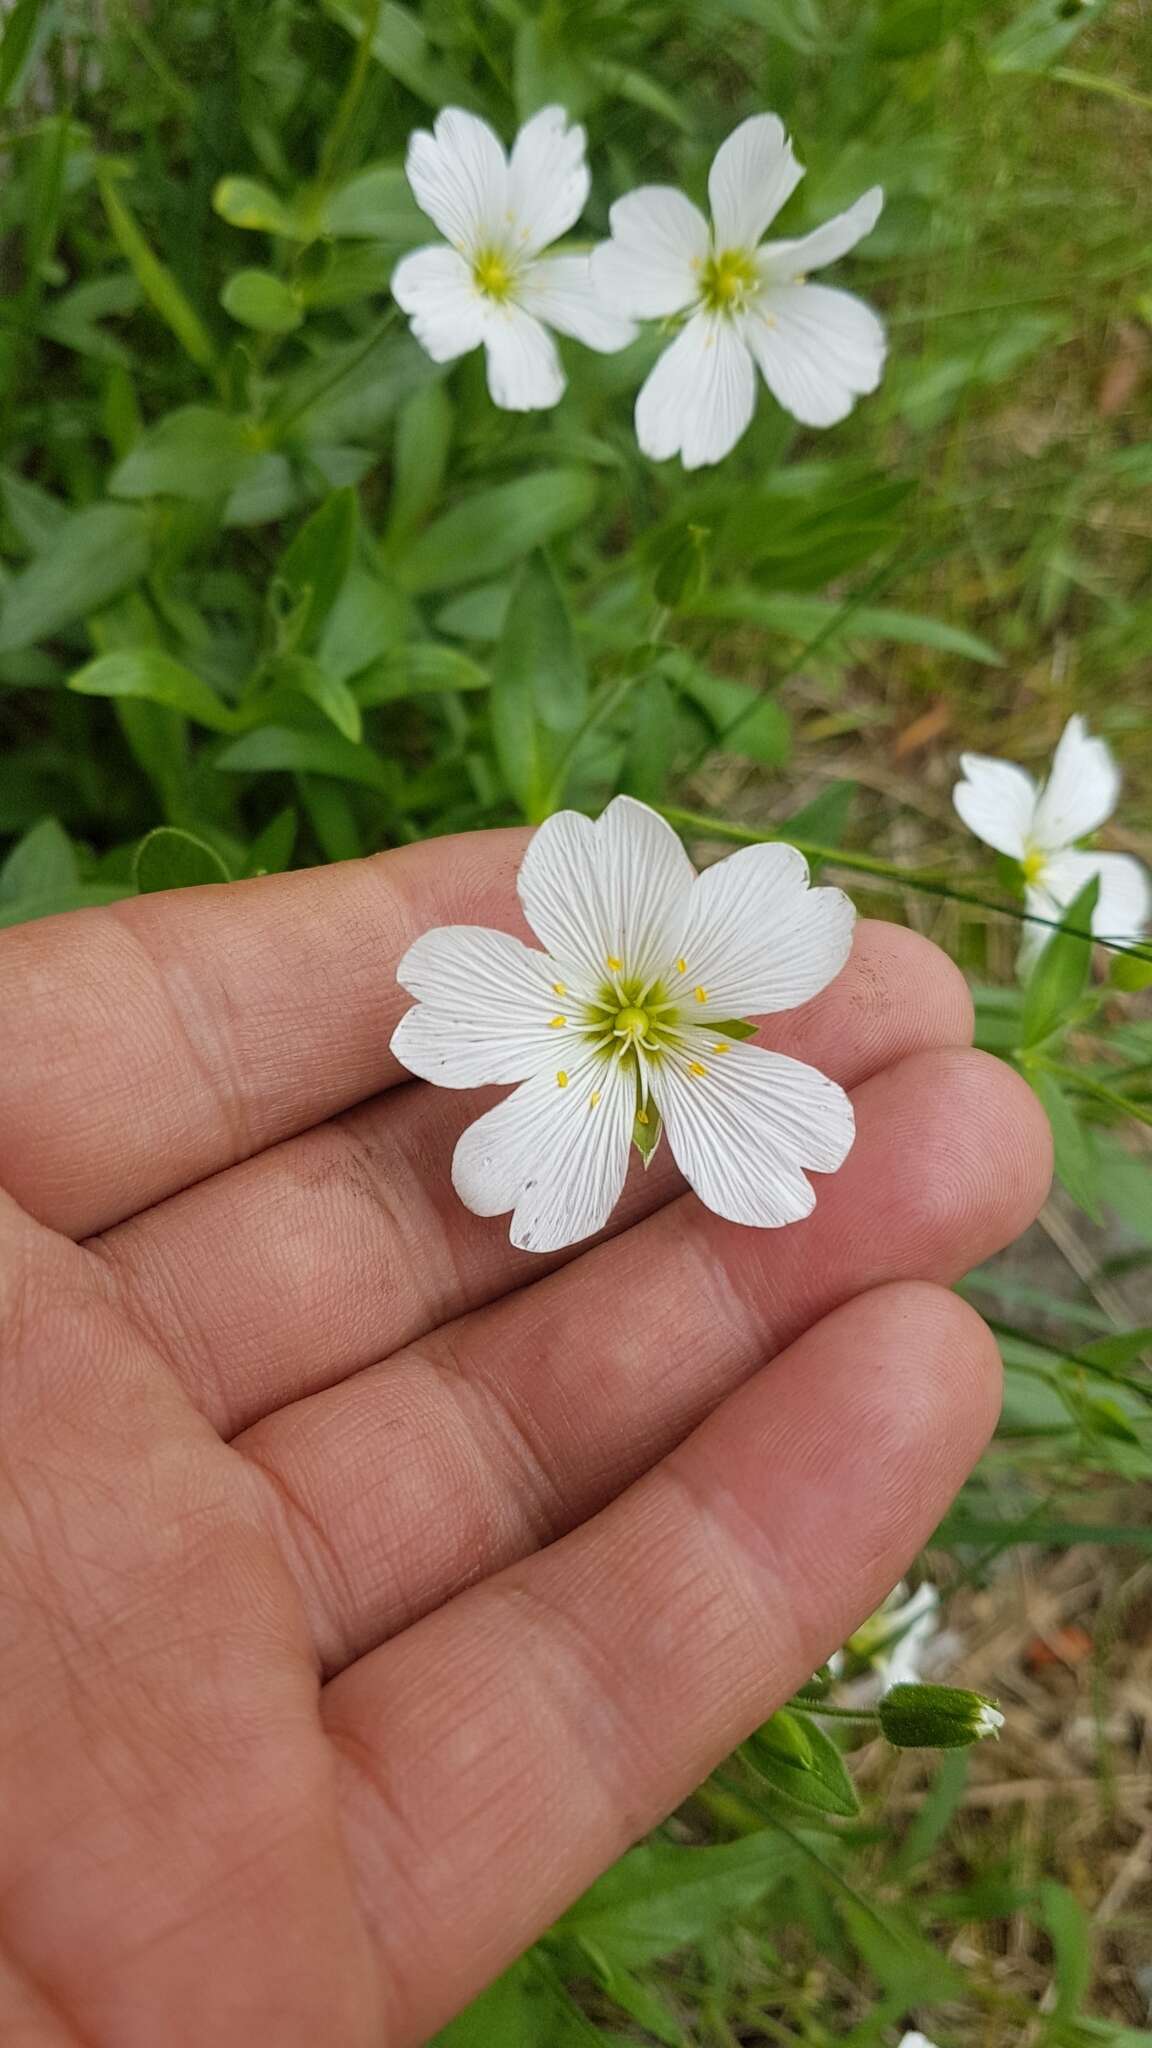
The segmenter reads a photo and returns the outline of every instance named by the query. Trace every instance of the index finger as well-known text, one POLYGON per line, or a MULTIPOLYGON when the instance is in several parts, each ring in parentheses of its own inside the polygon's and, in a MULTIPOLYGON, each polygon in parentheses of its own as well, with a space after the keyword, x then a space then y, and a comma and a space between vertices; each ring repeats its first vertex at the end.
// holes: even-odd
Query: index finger
POLYGON ((36 1218, 72 1236, 88 1236, 405 1078, 388 1048, 392 1030, 411 1000, 395 982, 394 966, 414 938, 437 922, 483 923, 529 936, 519 912, 514 878, 529 832, 512 828, 426 842, 361 861, 229 885, 147 896, 16 927, 0 937, 0 1182, 36 1218))

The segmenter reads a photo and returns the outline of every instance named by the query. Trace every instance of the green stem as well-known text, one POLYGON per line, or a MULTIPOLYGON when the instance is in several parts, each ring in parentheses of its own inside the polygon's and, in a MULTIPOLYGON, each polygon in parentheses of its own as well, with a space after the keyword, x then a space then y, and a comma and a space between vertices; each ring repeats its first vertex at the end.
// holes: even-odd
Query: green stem
POLYGON ((362 31, 351 72, 323 150, 319 171, 320 192, 327 192, 338 169, 346 140, 363 95, 371 67, 374 40, 379 26, 383 0, 371 0, 365 12, 362 31))
POLYGON ((670 823, 684 830, 744 845, 783 842, 796 846, 809 860, 872 877, 894 884, 1010 917, 1017 921, 1086 940, 1122 956, 1152 961, 1152 946, 1128 947, 1027 910, 1009 901, 988 897, 977 891, 959 888, 930 871, 898 868, 894 863, 793 837, 787 830, 760 832, 675 805, 660 805, 660 810, 670 823))
POLYGON ((853 1710, 814 1701, 810 1702, 794 1698, 788 1702, 788 1711, 804 1713, 816 1718, 829 1718, 841 1721, 874 1725, 879 1725, 879 1716, 875 1710, 853 1710))
POLYGON ((361 346, 349 360, 345 361, 333 375, 315 388, 289 412, 272 422, 277 441, 281 440, 291 426, 305 413, 325 398, 359 367, 393 325, 397 317, 397 307, 392 303, 382 318, 370 332, 361 346))
POLYGON ((1141 1103, 1093 1079, 1081 1071, 1040 1055, 1033 1055, 1030 1062, 1062 1080, 1082 1094, 1123 1111, 1139 1123, 1152 1127, 1152 1109, 1145 1108, 1141 1103))

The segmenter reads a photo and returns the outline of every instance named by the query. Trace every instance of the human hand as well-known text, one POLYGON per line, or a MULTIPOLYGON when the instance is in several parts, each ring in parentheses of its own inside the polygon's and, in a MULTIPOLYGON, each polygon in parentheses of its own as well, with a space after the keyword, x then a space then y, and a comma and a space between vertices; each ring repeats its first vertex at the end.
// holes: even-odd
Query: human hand
POLYGON ((604 1239, 547 1260, 511 1250, 505 1221, 472 1217, 451 1192, 448 1162, 477 1099, 408 1082, 386 1047, 408 1000, 392 970, 413 936, 447 920, 521 929, 513 889, 523 832, 432 842, 359 864, 125 903, 23 927, 0 936, 0 1810, 0 2034, 29 2048, 406 2048, 427 2038, 802 1681, 886 1594, 935 1525, 990 1434, 998 1401, 995 1345, 947 1284, 1026 1227, 1048 1185, 1047 1122, 1010 1070, 968 1050, 969 997, 946 957, 906 930, 865 922, 843 976, 804 1009, 773 1020, 762 1041, 811 1061, 855 1092, 859 1137, 808 1220, 776 1233, 725 1224, 682 1191, 667 1157, 636 1173, 604 1239))

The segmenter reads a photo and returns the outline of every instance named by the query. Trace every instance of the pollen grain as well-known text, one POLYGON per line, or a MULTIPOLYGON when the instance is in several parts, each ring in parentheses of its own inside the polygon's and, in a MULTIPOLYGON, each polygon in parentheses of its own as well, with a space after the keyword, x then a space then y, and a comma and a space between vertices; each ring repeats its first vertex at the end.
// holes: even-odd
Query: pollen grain
POLYGON ((569 1079, 567 1072, 560 1070, 556 1074, 557 1085, 561 1088, 567 1087, 569 1079))

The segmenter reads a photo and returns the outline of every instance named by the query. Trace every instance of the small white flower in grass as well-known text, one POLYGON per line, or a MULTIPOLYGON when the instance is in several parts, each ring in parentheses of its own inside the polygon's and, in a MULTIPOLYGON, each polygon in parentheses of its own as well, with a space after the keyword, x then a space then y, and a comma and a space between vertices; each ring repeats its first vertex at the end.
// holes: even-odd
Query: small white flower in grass
POLYGON ((855 1654, 874 1666, 884 1691, 897 1685, 917 1682, 922 1678, 924 1653, 939 1633, 939 1596, 936 1587, 926 1581, 910 1595, 904 1582, 898 1585, 882 1606, 851 1638, 849 1646, 855 1654))
POLYGON ((679 454, 686 469, 718 462, 731 451, 750 423, 756 406, 756 368, 780 404, 803 424, 825 428, 845 418, 859 395, 873 391, 880 381, 886 350, 884 330, 874 311, 850 293, 807 282, 808 274, 838 259, 872 230, 883 206, 883 192, 874 187, 845 212, 802 238, 763 243, 762 235, 804 175, 778 117, 763 114, 744 121, 719 149, 709 174, 712 226, 685 195, 671 187, 645 186, 617 202, 610 211, 612 239, 592 252, 593 275, 606 305, 639 319, 688 316, 681 332, 653 369, 637 400, 636 425, 641 448, 656 461, 679 454))
POLYGON ((401 259, 392 276, 392 294, 409 317, 415 337, 436 362, 451 361, 484 345, 491 399, 502 408, 522 412, 556 405, 566 382, 550 327, 602 353, 620 350, 635 337, 634 324, 602 305, 592 284, 588 254, 543 255, 545 248, 570 230, 584 209, 589 188, 584 129, 569 125, 563 107, 542 109, 520 130, 509 158, 493 129, 478 116, 454 107, 439 113, 432 133, 418 129, 410 138, 405 169, 417 203, 446 237, 446 242, 419 249, 401 259))
MULTIPOLYGON (((1120 787, 1120 774, 1106 741, 1091 736, 1084 719, 1077 714, 1068 721, 1057 747, 1047 781, 1041 786, 1021 766, 972 753, 960 756, 964 777, 954 790, 955 806, 965 824, 983 842, 1021 864, 1027 910, 1041 918, 1058 921, 1093 876, 1101 884, 1091 926, 1096 936, 1127 944, 1142 937, 1152 913, 1152 895, 1147 870, 1132 856, 1078 849, 1077 842, 1100 827, 1113 814, 1120 787)), ((1051 935, 1045 924, 1026 926, 1020 953, 1021 970, 1027 970, 1051 935)))
POLYGON ((514 1092, 465 1131, 453 1157, 453 1182, 464 1204, 482 1216, 512 1212, 512 1243, 542 1253, 581 1241, 603 1228, 620 1197, 633 1141, 648 1159, 662 1130, 685 1178, 708 1207, 733 1222, 772 1228, 807 1216, 816 1200, 806 1172, 835 1172, 852 1146, 852 1107, 842 1089, 810 1066, 745 1042, 742 1020, 804 1004, 837 976, 850 950, 855 911, 837 888, 810 888, 804 857, 782 843, 750 846, 697 876, 676 834, 658 814, 628 797, 617 797, 595 823, 575 812, 557 813, 536 831, 521 866, 517 887, 526 918, 546 951, 535 951, 506 933, 464 926, 435 929, 416 941, 398 965, 397 979, 417 1000, 393 1034, 392 1050, 415 1075, 447 1087, 518 1082, 514 1092))

